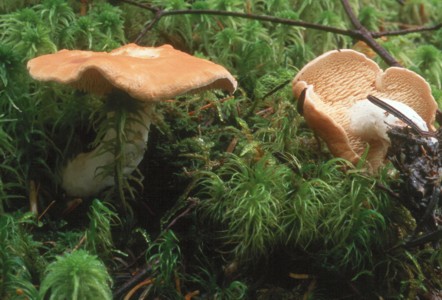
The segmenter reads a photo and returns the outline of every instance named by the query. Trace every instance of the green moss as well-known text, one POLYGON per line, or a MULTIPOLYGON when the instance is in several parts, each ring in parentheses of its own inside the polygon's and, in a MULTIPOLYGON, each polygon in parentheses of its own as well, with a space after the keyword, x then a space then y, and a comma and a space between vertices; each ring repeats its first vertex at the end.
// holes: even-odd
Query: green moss
MULTIPOLYGON (((179 298, 196 290, 215 299, 265 298, 268 293, 326 299, 365 294, 372 297, 415 298, 427 290, 440 289, 442 284, 435 267, 441 264, 441 250, 421 249, 404 249, 401 245, 412 232, 414 221, 406 208, 378 188, 379 183, 392 188, 396 179, 390 165, 377 176, 368 175, 359 167, 331 157, 326 148, 320 146, 296 109, 290 82, 300 68, 315 57, 330 49, 351 48, 356 41, 337 34, 268 22, 213 15, 172 15, 164 17, 137 42, 142 45, 170 44, 174 47, 225 66, 238 79, 239 89, 232 97, 217 91, 185 96, 156 105, 160 114, 154 121, 148 151, 137 176, 118 182, 118 188, 96 196, 115 203, 116 211, 101 202, 84 199, 79 211, 62 217, 63 192, 59 187, 59 170, 74 154, 91 148, 108 126, 123 126, 127 116, 123 113, 101 127, 97 125, 104 118, 102 99, 55 84, 40 84, 31 79, 26 70, 26 62, 32 57, 65 48, 106 51, 135 40, 154 16, 153 12, 119 1, 89 1, 85 15, 80 15, 81 2, 75 1, 46 0, 42 1, 3 1, 0 5, 0 197, 3 213, 27 210, 31 180, 37 181, 39 214, 48 209, 37 225, 25 222, 21 214, 2 215, 0 233, 6 242, 0 246, 3 271, 0 284, 2 296, 12 297, 19 288, 30 298, 37 297, 37 286, 41 284, 40 292, 47 297, 79 297, 83 287, 95 291, 85 296, 110 297, 110 277, 104 266, 96 257, 81 250, 59 256, 75 248, 84 248, 115 268, 114 279, 121 272, 133 276, 121 265, 142 266, 130 255, 145 257, 152 268, 147 275, 155 284, 145 287, 146 294, 179 298), (317 284, 314 290, 307 290, 305 282, 286 277, 293 272, 308 274, 317 284), (129 234, 137 227, 146 234, 148 246, 129 234), (117 201, 130 197, 124 206, 117 201), (45 278, 40 277, 49 262, 45 278), (125 227, 121 230, 116 213, 125 227), (134 213, 124 215, 124 208, 134 213), (94 275, 99 281, 90 283, 94 275)), ((214 9, 268 15, 348 29, 352 28, 340 1, 258 1, 219 0, 201 1, 149 1, 160 9, 214 9)), ((433 25, 441 21, 442 2, 437 0, 406 1, 402 7, 396 0, 351 1, 350 5, 364 26, 371 30, 394 30, 416 25, 433 25)), ((441 101, 441 58, 442 32, 436 31, 388 37, 378 40, 400 63, 422 75, 431 84, 436 101, 441 101)), ((119 132, 120 147, 125 142, 124 133, 119 132)), ((121 166, 117 162, 108 169, 113 172, 121 166)), ((379 57, 374 59, 386 67, 379 57)))
POLYGON ((51 299, 104 299, 112 299, 110 287, 111 283, 111 279, 103 263, 94 256, 83 250, 78 250, 71 253, 56 258, 56 260, 47 266, 44 277, 41 284, 40 291, 40 296, 43 297, 47 296, 51 299))

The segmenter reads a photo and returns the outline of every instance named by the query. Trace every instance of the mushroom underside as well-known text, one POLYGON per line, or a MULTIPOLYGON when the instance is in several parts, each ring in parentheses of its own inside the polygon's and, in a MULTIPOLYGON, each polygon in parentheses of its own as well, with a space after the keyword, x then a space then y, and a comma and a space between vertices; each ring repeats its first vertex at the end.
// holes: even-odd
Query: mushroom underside
MULTIPOLYGON (((376 171, 385 161, 387 152, 391 144, 390 140, 387 133, 390 128, 394 126, 406 126, 406 124, 394 115, 389 113, 366 99, 357 100, 349 107, 337 105, 333 106, 323 102, 313 90, 311 85, 306 89, 303 109, 305 118, 310 127, 325 141, 331 153, 336 156, 341 157, 355 163, 359 161, 368 148, 366 160, 368 161, 372 171, 376 171)), ((379 98, 406 116, 423 131, 428 131, 428 126, 421 116, 409 106, 404 103, 386 98, 379 98)))
MULTIPOLYGON (((229 72, 222 66, 205 59, 199 58, 175 49, 170 44, 157 47, 144 47, 134 44, 128 44, 109 52, 98 52, 78 50, 61 50, 56 53, 43 55, 30 60, 27 65, 30 75, 35 79, 41 81, 51 81, 69 85, 81 90, 99 95, 108 95, 115 98, 115 94, 124 93, 124 98, 136 99, 144 103, 150 103, 171 98, 180 95, 215 89, 221 89, 232 93, 236 90, 237 82, 229 72)), ((113 176, 107 175, 113 173, 107 171, 113 163, 119 173, 115 177, 117 183, 121 183, 121 177, 130 174, 136 167, 143 157, 148 136, 152 106, 145 104, 142 110, 133 114, 132 119, 139 119, 134 122, 128 122, 125 133, 111 128, 103 136, 101 142, 96 149, 88 153, 80 154, 68 163, 62 173, 62 186, 66 191, 68 196, 76 196, 85 197, 95 194, 104 188, 113 184, 113 176), (121 137, 125 137, 127 142, 123 149, 116 147, 112 148, 111 141, 116 140, 121 142, 121 137)), ((115 108, 116 117, 120 113, 119 108, 115 108)))
POLYGON ((432 96, 430 86, 421 76, 407 69, 395 67, 390 67, 384 71, 373 61, 362 54, 350 49, 342 49, 338 51, 329 51, 316 58, 304 66, 294 78, 292 87, 295 98, 301 98, 301 111, 309 127, 325 141, 331 153, 335 156, 357 163, 368 149, 366 160, 374 172, 384 163, 390 142, 386 131, 392 126, 405 126, 398 118, 389 115, 383 110, 371 103, 366 99, 369 95, 391 101, 397 106, 405 109, 404 114, 423 131, 434 131, 434 123, 437 104, 432 96))

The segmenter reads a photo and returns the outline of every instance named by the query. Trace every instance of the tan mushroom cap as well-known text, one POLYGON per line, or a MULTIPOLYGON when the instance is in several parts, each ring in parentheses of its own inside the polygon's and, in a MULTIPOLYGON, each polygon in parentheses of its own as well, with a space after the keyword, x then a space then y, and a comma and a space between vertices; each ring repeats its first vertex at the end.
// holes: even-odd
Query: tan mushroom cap
POLYGON ((350 126, 350 117, 348 111, 356 101, 366 99, 367 95, 373 95, 380 98, 387 98, 404 103, 416 111, 424 120, 429 128, 435 130, 433 125, 437 108, 437 104, 432 95, 429 84, 419 75, 404 68, 392 67, 384 71, 373 61, 369 59, 364 55, 353 50, 330 51, 309 62, 296 76, 293 81, 293 90, 295 97, 299 98, 302 91, 306 88, 303 110, 304 117, 307 123, 326 143, 331 153, 335 156, 344 158, 354 163, 358 161, 365 150, 368 141, 370 147, 367 159, 373 169, 377 169, 385 160, 386 150, 385 143, 375 140, 365 141, 360 137, 352 133, 350 126))
POLYGON ((41 81, 52 81, 70 85, 78 89, 98 94, 108 94, 114 87, 125 91, 134 98, 143 101, 150 101, 167 99, 182 94, 211 89, 221 89, 232 92, 236 89, 237 83, 230 73, 223 67, 207 60, 195 57, 175 49, 169 45, 165 45, 158 47, 142 47, 135 44, 129 44, 108 52, 98 52, 74 50, 62 50, 53 54, 43 55, 28 61, 28 69, 31 76, 35 79, 41 81))

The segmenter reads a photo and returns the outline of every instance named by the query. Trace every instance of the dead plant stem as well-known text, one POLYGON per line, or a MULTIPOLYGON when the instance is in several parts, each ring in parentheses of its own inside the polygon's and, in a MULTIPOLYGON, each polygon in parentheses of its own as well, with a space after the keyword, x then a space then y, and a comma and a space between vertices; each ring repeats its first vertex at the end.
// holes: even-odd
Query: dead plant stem
POLYGON ((146 23, 143 29, 135 40, 135 43, 140 43, 141 39, 164 17, 176 15, 209 15, 233 17, 262 21, 299 27, 333 33, 350 37, 356 40, 363 41, 372 49, 390 66, 396 66, 401 67, 398 61, 384 48, 375 39, 385 36, 402 35, 415 32, 432 31, 442 28, 442 23, 431 26, 422 26, 415 28, 402 30, 375 32, 371 32, 364 27, 357 18, 347 0, 340 0, 346 13, 355 29, 345 29, 312 23, 299 20, 288 19, 265 15, 261 15, 238 12, 230 11, 203 9, 167 10, 156 7, 148 4, 144 4, 131 0, 119 0, 122 2, 137 6, 144 9, 151 11, 154 15, 153 19, 146 23))

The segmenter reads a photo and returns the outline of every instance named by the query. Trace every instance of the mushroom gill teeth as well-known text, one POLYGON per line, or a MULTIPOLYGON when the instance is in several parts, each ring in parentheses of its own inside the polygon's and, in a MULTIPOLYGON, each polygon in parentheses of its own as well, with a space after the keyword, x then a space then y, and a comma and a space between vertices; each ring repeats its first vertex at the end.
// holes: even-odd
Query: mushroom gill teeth
MULTIPOLYGON (((391 142, 387 134, 388 129, 393 126, 407 126, 404 122, 392 114, 374 104, 367 99, 364 99, 356 102, 348 111, 351 131, 366 141, 381 139, 389 143, 391 142)), ((426 123, 412 108, 405 104, 397 101, 385 98, 381 98, 381 100, 394 108, 411 120, 421 131, 429 131, 426 123)))
POLYGON ((392 126, 405 126, 404 122, 420 135, 434 139, 432 132, 436 129, 433 125, 437 109, 437 104, 432 95, 429 83, 422 77, 416 73, 403 68, 393 67, 383 70, 374 62, 361 53, 350 49, 342 49, 326 52, 305 65, 298 73, 293 80, 292 88, 295 98, 304 100, 298 103, 307 124, 316 134, 324 140, 333 155, 348 160, 353 163, 359 162, 363 154, 366 153, 366 161, 373 173, 385 162, 387 150, 391 143, 386 131, 392 126), (404 110, 405 118, 388 109, 390 115, 383 110, 370 103, 367 95, 373 95, 389 99, 395 105, 404 110), (367 150, 367 142, 370 146, 367 150))

